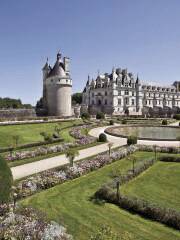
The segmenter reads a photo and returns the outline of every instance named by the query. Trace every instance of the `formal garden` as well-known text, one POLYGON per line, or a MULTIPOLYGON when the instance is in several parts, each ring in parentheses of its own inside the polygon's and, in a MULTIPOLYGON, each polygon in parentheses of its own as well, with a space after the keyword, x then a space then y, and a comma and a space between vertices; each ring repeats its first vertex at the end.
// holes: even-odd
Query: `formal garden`
POLYGON ((8 147, 7 151, 2 151, 0 161, 0 187, 0 239, 32 239, 55 240, 82 239, 101 240, 114 239, 118 240, 147 239, 180 239, 180 220, 179 190, 178 185, 180 178, 180 153, 178 147, 165 147, 138 145, 136 136, 130 136, 125 146, 114 148, 113 143, 107 143, 106 147, 102 153, 76 161, 73 160, 79 155, 79 150, 107 142, 106 134, 101 133, 98 139, 89 135, 89 130, 99 126, 114 125, 118 119, 104 120, 104 116, 99 116, 98 120, 93 120, 85 117, 81 120, 50 123, 16 125, 0 127, 0 131, 3 135, 9 131, 13 131, 7 140, 8 144, 1 145, 1 150, 8 147), (35 174, 13 182, 12 175, 9 167, 58 155, 64 153, 70 163, 68 164, 35 174), (15 137, 14 130, 19 139, 15 137), (13 146, 9 146, 11 140, 13 146), (33 133, 31 137, 30 128, 33 133))

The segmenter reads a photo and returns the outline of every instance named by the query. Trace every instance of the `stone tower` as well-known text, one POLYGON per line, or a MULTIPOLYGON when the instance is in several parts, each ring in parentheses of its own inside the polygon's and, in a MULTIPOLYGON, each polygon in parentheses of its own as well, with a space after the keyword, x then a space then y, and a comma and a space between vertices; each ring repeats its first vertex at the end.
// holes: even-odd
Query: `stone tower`
POLYGON ((49 116, 54 116, 67 117, 72 115, 71 104, 72 85, 72 81, 70 76, 69 65, 69 58, 65 57, 62 60, 62 56, 58 52, 56 61, 53 67, 50 66, 47 61, 45 65, 42 70, 43 72, 43 105, 45 109, 46 109, 49 116))

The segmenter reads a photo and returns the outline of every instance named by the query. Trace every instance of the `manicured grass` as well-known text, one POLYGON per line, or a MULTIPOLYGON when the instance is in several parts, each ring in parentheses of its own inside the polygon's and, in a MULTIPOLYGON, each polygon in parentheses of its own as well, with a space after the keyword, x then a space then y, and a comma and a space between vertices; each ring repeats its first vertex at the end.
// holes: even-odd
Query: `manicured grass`
MULTIPOLYGON (((116 206, 111 204, 96 204, 89 199, 101 185, 106 182, 112 180, 111 176, 113 171, 125 172, 132 167, 132 162, 126 159, 121 160, 106 166, 98 170, 76 179, 37 194, 22 201, 22 205, 29 205, 42 210, 47 214, 48 218, 59 222, 67 227, 69 232, 73 235, 75 240, 88 240, 93 232, 96 232, 98 228, 104 225, 108 225, 112 227, 113 231, 120 233, 127 231, 133 235, 132 239, 143 240, 150 240, 154 239, 159 240, 178 240, 180 237, 180 233, 161 224, 144 219, 137 215, 135 215, 123 210, 116 206)), ((153 157, 151 153, 136 152, 138 153, 132 154, 137 158, 137 163, 145 159, 153 157)))
MULTIPOLYGON (((75 120, 73 121, 68 121, 56 123, 46 123, 32 124, 18 125, 4 126, 0 126, 0 148, 3 147, 10 147, 13 143, 13 136, 16 135, 20 136, 19 143, 19 145, 24 144, 32 143, 34 142, 43 141, 44 140, 42 136, 39 133, 44 132, 52 134, 54 131, 55 126, 59 125, 60 128, 69 127, 73 126, 73 124, 81 123, 81 120, 75 120)), ((69 134, 67 129, 63 130, 62 131, 62 137, 63 137, 65 141, 72 141, 73 139, 69 134)))
POLYGON ((180 191, 179 187, 180 179, 180 163, 158 162, 156 164, 144 173, 132 181, 124 185, 122 189, 124 194, 138 197, 139 198, 147 200, 158 204, 162 207, 166 207, 173 208, 179 211, 180 211, 180 191))
MULTIPOLYGON (((14 161, 8 162, 9 167, 13 167, 29 163, 45 159, 57 156, 64 154, 63 152, 59 152, 55 153, 51 153, 44 155, 31 158, 24 159, 20 160, 16 160, 14 161)), ((90 144, 84 145, 82 145, 78 147, 75 147, 75 149, 79 150, 91 147, 102 144, 103 143, 97 142, 95 142, 90 144)))

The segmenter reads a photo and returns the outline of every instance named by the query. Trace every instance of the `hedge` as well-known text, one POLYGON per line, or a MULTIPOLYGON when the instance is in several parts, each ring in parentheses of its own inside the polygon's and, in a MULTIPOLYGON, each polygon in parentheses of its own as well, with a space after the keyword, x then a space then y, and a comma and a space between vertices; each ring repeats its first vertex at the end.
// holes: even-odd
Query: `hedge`
POLYGON ((146 218, 157 221, 166 225, 174 228, 180 230, 180 212, 176 212, 178 211, 172 209, 159 207, 158 205, 154 204, 151 203, 140 199, 134 198, 127 196, 120 195, 120 198, 118 199, 117 195, 110 187, 104 186, 95 193, 95 197, 117 205, 124 209, 125 209, 131 212, 136 213, 146 218))
POLYGON ((12 174, 10 169, 7 163, 3 157, 1 155, 0 158, 0 204, 2 204, 7 203, 10 199, 11 189, 13 180, 12 178, 12 174))
POLYGON ((96 119, 104 119, 105 117, 104 113, 102 112, 98 112, 96 115, 96 119))
POLYGON ((176 162, 180 163, 180 157, 172 156, 162 156, 161 158, 160 156, 160 161, 167 162, 176 162))
POLYGON ((127 145, 136 144, 137 144, 137 137, 135 136, 128 136, 127 141, 127 145))

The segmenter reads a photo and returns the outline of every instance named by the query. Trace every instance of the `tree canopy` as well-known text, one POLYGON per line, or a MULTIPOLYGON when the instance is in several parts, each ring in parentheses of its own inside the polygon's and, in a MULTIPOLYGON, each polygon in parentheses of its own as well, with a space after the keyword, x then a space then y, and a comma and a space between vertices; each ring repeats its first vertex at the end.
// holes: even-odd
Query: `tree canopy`
POLYGON ((82 102, 82 93, 74 93, 72 96, 72 103, 75 104, 81 104, 82 102))
POLYGON ((16 99, 5 97, 7 98, 0 98, 0 109, 11 109, 9 108, 17 109, 24 108, 28 109, 32 108, 31 104, 22 104, 22 101, 20 99, 16 99))

